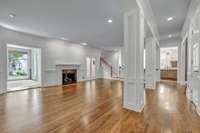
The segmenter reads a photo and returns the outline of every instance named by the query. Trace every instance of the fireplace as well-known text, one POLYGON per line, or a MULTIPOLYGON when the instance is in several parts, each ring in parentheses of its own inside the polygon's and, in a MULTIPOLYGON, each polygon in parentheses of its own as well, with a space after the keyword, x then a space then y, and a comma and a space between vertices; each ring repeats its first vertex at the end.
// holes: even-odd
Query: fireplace
POLYGON ((73 69, 64 69, 66 70, 62 70, 62 84, 65 85, 72 84, 77 82, 77 70, 73 69))

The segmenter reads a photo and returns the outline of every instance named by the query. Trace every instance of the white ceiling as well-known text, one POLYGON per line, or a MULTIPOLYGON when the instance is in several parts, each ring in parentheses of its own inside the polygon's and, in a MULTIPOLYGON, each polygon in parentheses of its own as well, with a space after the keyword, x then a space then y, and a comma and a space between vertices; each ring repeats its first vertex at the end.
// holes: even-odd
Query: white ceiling
POLYGON ((177 37, 177 33, 180 36, 185 20, 191 0, 150 0, 151 6, 155 16, 159 32, 161 40, 163 39, 167 39, 167 37, 170 33, 171 34, 175 37, 177 37), (170 17, 172 17, 175 19, 169 22, 166 19, 170 17))
POLYGON ((78 43, 86 42, 90 45, 98 47, 102 47, 121 46, 123 43, 123 12, 121 0, 0 0, 0 24, 8 28, 21 31, 44 36, 60 38, 63 37, 68 38, 70 41, 78 43), (9 17, 10 12, 16 14, 16 17, 13 19, 9 17), (112 24, 106 23, 109 18, 114 19, 112 24))
MULTIPOLYGON (((68 39, 72 42, 77 43, 81 43, 85 42, 92 46, 106 49, 107 48, 119 47, 123 45, 123 5, 125 2, 125 6, 128 10, 128 7, 136 4, 131 0, 0 0, 0 25, 9 28, 20 31, 48 37, 59 38, 63 37, 68 39), (9 17, 10 12, 16 14, 16 17, 13 19, 9 17), (107 21, 110 17, 114 22, 111 24, 107 23, 107 21)), ((166 39, 169 34, 175 35, 175 38, 181 32, 189 6, 191 0, 149 0, 155 16, 161 39, 166 39), (172 17, 175 19, 167 23, 166 19, 172 17)), ((150 31, 151 30, 147 29, 147 37, 148 34, 152 36, 150 31)))

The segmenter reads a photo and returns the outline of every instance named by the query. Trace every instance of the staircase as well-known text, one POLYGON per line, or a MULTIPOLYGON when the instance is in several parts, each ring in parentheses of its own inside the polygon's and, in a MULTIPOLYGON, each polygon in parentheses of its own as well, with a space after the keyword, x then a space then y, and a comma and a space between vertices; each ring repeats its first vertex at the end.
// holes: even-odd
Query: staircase
POLYGON ((119 77, 118 73, 114 70, 113 66, 108 63, 105 59, 101 57, 100 60, 100 65, 103 69, 103 65, 105 65, 108 69, 109 67, 110 73, 110 77, 113 78, 119 78, 119 77))

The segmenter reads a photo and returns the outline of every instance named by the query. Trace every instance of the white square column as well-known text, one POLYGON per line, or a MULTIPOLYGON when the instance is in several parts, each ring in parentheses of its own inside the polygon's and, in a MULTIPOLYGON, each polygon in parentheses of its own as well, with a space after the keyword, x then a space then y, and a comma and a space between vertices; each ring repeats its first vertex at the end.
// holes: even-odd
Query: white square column
POLYGON ((159 68, 157 68, 157 56, 160 56, 157 54, 158 50, 157 52, 157 47, 156 40, 153 38, 149 38, 145 40, 146 44, 146 61, 145 78, 145 87, 149 89, 155 89, 156 87, 157 76, 157 72, 159 68))
POLYGON ((7 88, 7 47, 4 41, 3 36, 3 32, 0 26, 0 94, 6 92, 7 88))
POLYGON ((135 10, 125 13, 124 18, 124 49, 122 53, 123 53, 124 73, 123 77, 124 77, 123 99, 123 106, 124 108, 132 110, 138 112, 142 111, 143 108, 145 103, 144 78, 144 18, 143 14, 139 9, 135 9, 135 10))

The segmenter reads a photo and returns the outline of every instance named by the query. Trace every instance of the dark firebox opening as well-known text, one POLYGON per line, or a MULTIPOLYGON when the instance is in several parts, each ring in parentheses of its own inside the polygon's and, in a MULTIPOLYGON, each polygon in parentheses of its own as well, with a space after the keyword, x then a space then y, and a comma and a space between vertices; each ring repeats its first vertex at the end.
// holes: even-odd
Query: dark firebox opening
POLYGON ((72 84, 77 82, 77 71, 73 69, 66 69, 68 70, 63 70, 62 74, 63 84, 64 85, 72 84))

